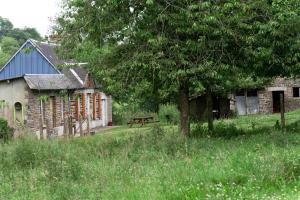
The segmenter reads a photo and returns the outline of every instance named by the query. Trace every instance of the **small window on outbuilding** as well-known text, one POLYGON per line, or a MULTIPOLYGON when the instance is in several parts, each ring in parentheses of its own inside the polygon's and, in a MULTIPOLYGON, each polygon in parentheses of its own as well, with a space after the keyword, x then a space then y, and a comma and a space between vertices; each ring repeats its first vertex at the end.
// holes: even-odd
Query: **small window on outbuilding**
POLYGON ((299 92, 300 94, 299 90, 300 88, 298 87, 293 87, 293 97, 300 97, 299 92))

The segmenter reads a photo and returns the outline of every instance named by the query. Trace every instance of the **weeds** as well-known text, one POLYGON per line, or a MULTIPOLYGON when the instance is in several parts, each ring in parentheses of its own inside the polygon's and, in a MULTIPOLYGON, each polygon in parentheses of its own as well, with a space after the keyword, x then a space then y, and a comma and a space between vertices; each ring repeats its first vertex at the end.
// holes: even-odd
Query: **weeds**
POLYGON ((178 124, 179 122, 179 116, 180 114, 178 109, 176 105, 174 104, 164 104, 166 105, 161 105, 159 109, 159 115, 158 113, 159 119, 160 121, 164 123, 173 124, 178 124))
POLYGON ((12 138, 13 134, 13 129, 8 126, 8 122, 4 119, 0 118, 0 143, 2 139, 2 142, 6 143, 12 138))
POLYGON ((38 141, 32 138, 26 138, 0 146, 0 199, 159 199, 256 199, 299 199, 300 166, 299 123, 293 123, 287 126, 287 130, 285 134, 274 128, 274 121, 270 122, 268 127, 263 127, 254 120, 255 124, 243 128, 235 121, 217 121, 214 132, 209 133, 205 125, 193 127, 193 137, 187 138, 180 135, 175 127, 155 124, 151 127, 130 129, 126 128, 114 129, 105 134, 96 136, 65 141, 38 141))

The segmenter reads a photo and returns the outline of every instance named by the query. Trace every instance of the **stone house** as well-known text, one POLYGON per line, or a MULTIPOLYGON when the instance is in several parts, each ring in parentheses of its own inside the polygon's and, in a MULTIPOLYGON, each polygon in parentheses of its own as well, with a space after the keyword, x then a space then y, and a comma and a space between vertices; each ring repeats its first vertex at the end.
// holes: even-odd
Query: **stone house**
POLYGON ((254 114, 261 113, 276 113, 280 112, 280 94, 283 94, 284 104, 286 112, 291 111, 300 108, 300 91, 299 93, 300 85, 300 79, 296 78, 276 78, 273 82, 264 88, 260 88, 248 90, 242 90, 232 95, 233 104, 232 109, 236 109, 238 115, 254 114))
POLYGON ((29 39, 22 46, 12 57, 0 71, 0 117, 6 118, 10 126, 18 130, 25 127, 28 128, 34 132, 38 133, 41 127, 47 126, 54 134, 61 135, 64 133, 66 125, 66 118, 73 117, 73 131, 78 132, 79 126, 79 119, 83 124, 83 129, 110 126, 112 125, 112 100, 111 96, 106 94, 101 91, 101 87, 83 67, 83 63, 70 62, 59 59, 55 50, 58 45, 40 42, 29 39), (62 70, 57 69, 62 65, 70 66, 62 70))

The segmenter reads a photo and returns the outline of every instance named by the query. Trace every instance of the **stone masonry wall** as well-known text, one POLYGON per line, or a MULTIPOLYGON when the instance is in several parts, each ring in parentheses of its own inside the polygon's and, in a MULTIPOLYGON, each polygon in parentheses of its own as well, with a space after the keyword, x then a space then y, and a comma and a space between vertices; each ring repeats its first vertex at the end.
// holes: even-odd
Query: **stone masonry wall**
MULTIPOLYGON (((61 113, 61 102, 63 98, 57 93, 53 93, 41 92, 41 93, 29 90, 28 94, 28 98, 27 119, 27 127, 31 128, 31 129, 36 131, 39 130, 40 110, 41 103, 39 98, 41 95, 45 95, 49 96, 48 100, 44 103, 44 112, 45 120, 49 120, 49 124, 50 128, 54 128, 53 119, 53 115, 55 118, 56 126, 59 126, 63 124, 63 119, 61 113), (53 109, 57 110, 55 111, 57 112, 53 113, 53 109)), ((66 112, 67 107, 68 106, 64 104, 64 111, 66 112)))
POLYGON ((278 86, 278 91, 285 89, 284 93, 285 109, 287 112, 290 111, 300 108, 300 97, 293 97, 293 87, 300 87, 300 79, 292 79, 278 78, 273 81, 274 82, 264 89, 258 91, 259 105, 259 109, 261 113, 272 113, 273 111, 273 103, 272 90, 275 92, 278 86))
MULTIPOLYGON (((64 116, 71 115, 76 120, 76 103, 78 98, 78 94, 72 93, 70 97, 70 101, 68 104, 68 99, 65 97, 60 97, 59 92, 47 91, 43 92, 33 91, 28 89, 28 103, 27 110, 26 123, 27 127, 35 131, 38 131, 40 126, 40 107, 41 105, 39 97, 43 95, 47 95, 49 99, 45 102, 44 109, 45 113, 45 117, 44 126, 46 121, 48 119, 50 128, 54 128, 53 119, 53 115, 55 118, 55 127, 62 126, 64 123, 64 116), (64 101, 63 106, 63 114, 61 109, 62 105, 62 101, 64 101), (69 103, 70 105, 70 113, 69 110, 69 103), (55 112, 52 110, 55 109, 55 112)), ((98 109, 101 109, 101 105, 97 110, 97 119, 100 118, 98 109)), ((93 105, 92 98, 90 98, 90 105, 93 105)), ((98 105, 99 98, 97 98, 96 104, 98 105)), ((92 107, 90 111, 92 113, 92 107)), ((99 92, 96 91, 98 95, 99 92)))

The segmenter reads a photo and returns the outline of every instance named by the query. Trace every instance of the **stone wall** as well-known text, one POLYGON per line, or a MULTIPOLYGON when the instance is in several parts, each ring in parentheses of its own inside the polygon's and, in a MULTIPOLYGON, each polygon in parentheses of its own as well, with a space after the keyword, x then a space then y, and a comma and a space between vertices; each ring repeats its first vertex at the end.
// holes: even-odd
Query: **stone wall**
MULTIPOLYGON (((52 128, 63 125, 63 120, 61 107, 61 103, 64 98, 59 95, 59 93, 55 92, 41 92, 29 90, 28 93, 28 98, 27 119, 26 126, 33 130, 39 130, 40 125, 41 109, 41 105, 40 96, 44 95, 48 96, 48 100, 44 102, 43 103, 43 112, 45 112, 44 117, 44 125, 46 124, 46 120, 50 121, 49 122, 49 127, 52 128), (55 121, 55 124, 52 123, 55 121)), ((67 106, 65 101, 64 107, 64 111, 66 114, 67 110, 67 106)))
POLYGON ((277 78, 268 86, 264 89, 258 91, 259 103, 259 109, 261 113, 272 113, 273 111, 273 99, 272 92, 275 91, 284 91, 285 110, 288 112, 289 111, 296 110, 294 109, 300 108, 300 97, 293 97, 293 87, 300 87, 300 79, 293 79, 277 78))
MULTIPOLYGON (((46 124, 46 120, 48 120, 50 129, 64 125, 64 118, 71 115, 76 121, 77 117, 76 106, 78 99, 78 94, 82 93, 86 95, 87 100, 87 93, 84 91, 78 91, 71 93, 69 102, 67 97, 61 97, 60 92, 52 91, 48 91, 40 92, 36 91, 28 90, 28 98, 27 115, 26 126, 31 129, 37 131, 39 130, 40 125, 39 121, 40 121, 41 114, 40 107, 41 107, 40 96, 44 95, 48 96, 48 100, 44 102, 44 106, 43 110, 45 111, 44 118, 44 125, 46 124), (54 120, 57 123, 53 124, 54 120), (63 105, 62 107, 62 103, 64 101, 63 105)), ((93 109, 92 107, 93 103, 93 99, 94 98, 90 98, 90 116, 93 116, 93 109)), ((96 120, 100 120, 99 107, 96 112, 97 116, 96 115, 96 120)), ((96 103, 98 107, 99 98, 96 98, 96 103)), ((105 113, 109 116, 111 120, 111 113, 105 113)), ((87 113, 87 105, 87 101, 85 107, 87 113)), ((99 93, 98 91, 92 91, 94 92, 99 93)), ((100 106, 100 113, 101 111, 101 104, 100 106)), ((92 95, 89 96, 93 97, 93 92, 92 95)), ((111 108, 110 111, 111 112, 111 108)))
POLYGON ((265 89, 261 90, 258 91, 259 108, 259 112, 262 113, 272 113, 273 111, 272 96, 272 92, 269 92, 265 89))

